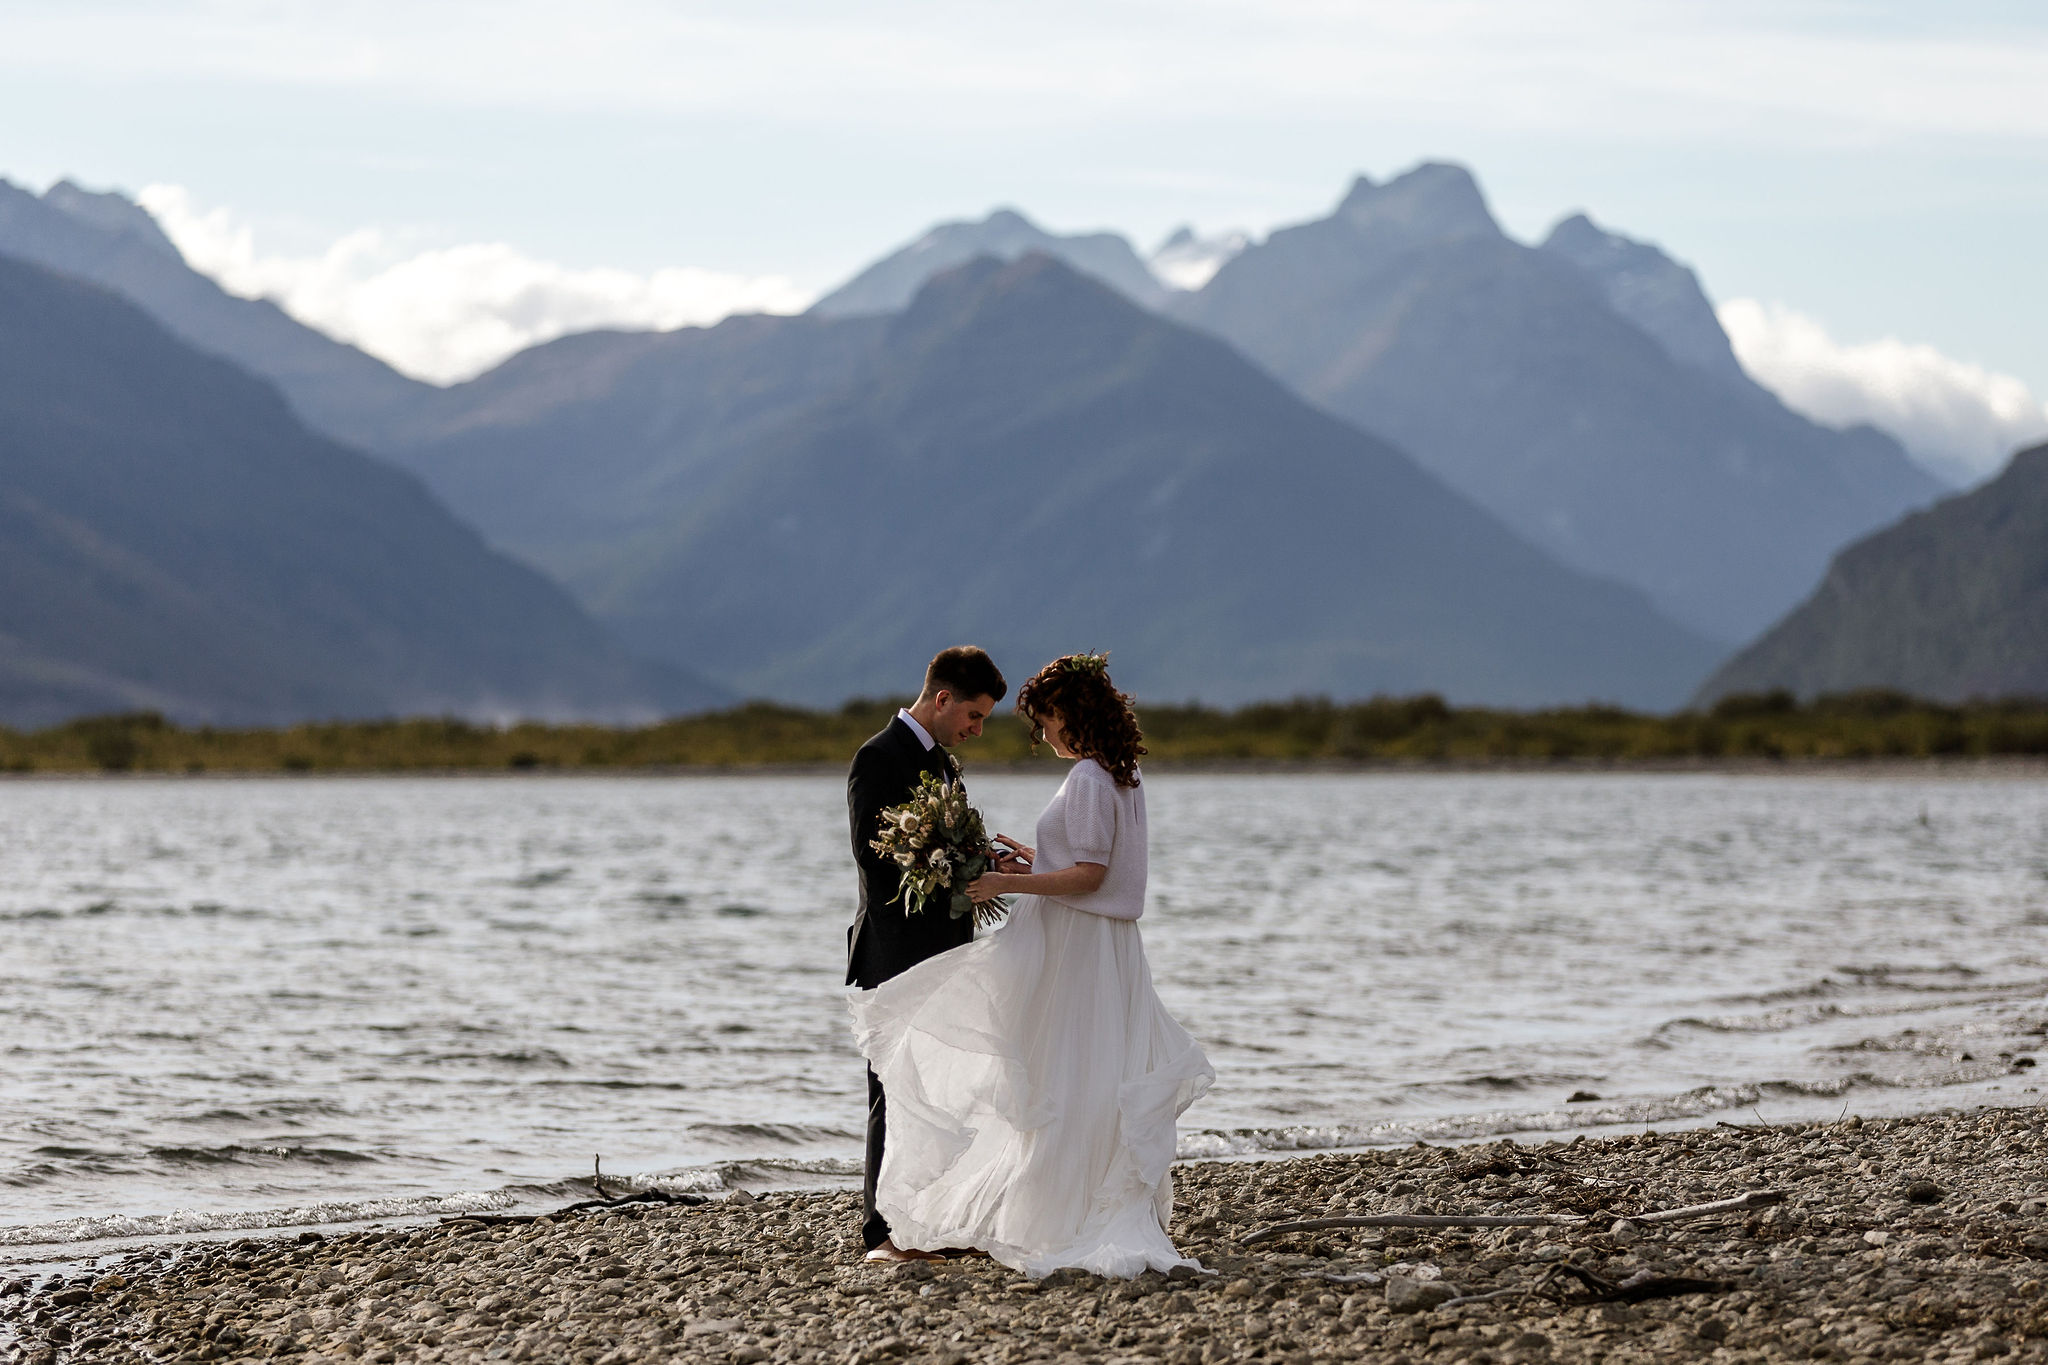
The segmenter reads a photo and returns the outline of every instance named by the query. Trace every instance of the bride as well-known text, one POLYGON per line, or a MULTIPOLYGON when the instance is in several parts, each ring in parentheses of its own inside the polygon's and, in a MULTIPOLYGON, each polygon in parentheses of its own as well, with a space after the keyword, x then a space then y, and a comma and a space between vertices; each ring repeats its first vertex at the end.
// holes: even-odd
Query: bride
POLYGON ((1068 655, 1048 665, 1021 688, 1016 705, 1041 740, 1075 765, 1036 825, 1036 849, 1002 835, 1029 871, 987 873, 968 890, 977 901, 1006 893, 1017 897, 1003 926, 974 942, 942 953, 850 999, 857 1040, 889 1098, 889 1132, 875 1200, 901 1248, 978 1248, 1034 1278, 1066 1266, 1120 1278, 1189 1264, 1168 1237, 1177 1116, 1209 1088, 1215 1074, 1197 1044, 1168 1014, 1156 995, 1136 921, 1143 911, 1147 872, 1146 804, 1137 759, 1144 751, 1129 698, 1115 690, 1100 655, 1068 655))

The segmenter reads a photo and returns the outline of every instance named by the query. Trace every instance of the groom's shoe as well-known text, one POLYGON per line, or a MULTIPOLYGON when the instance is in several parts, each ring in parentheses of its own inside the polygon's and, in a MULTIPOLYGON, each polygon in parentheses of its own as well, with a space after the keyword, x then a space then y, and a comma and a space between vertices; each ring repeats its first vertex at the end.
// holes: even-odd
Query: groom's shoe
POLYGON ((866 1253, 865 1259, 872 1261, 901 1262, 939 1260, 944 1257, 932 1252, 897 1247, 891 1239, 883 1242, 866 1253))

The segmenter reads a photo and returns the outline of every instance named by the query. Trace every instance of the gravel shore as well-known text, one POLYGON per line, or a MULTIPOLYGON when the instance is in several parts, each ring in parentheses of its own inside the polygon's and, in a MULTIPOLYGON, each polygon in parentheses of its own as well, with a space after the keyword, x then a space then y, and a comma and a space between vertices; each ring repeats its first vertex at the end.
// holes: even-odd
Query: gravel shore
POLYGON ((2039 1107, 1777 1128, 1715 1128, 1553 1144, 1407 1148, 1177 1167, 1177 1239, 1215 1273, 1111 1283, 1069 1271, 1036 1283, 983 1259, 879 1267, 859 1259, 853 1194, 745 1194, 696 1207, 623 1204, 512 1224, 454 1220, 426 1228, 149 1248, 64 1280, 0 1280, 0 1316, 19 1336, 0 1356, 35 1365, 74 1361, 517 1361, 593 1365, 646 1361, 920 1363, 1319 1361, 2048 1361, 2048 1138, 2039 1107), (1541 1227, 1328 1229, 1242 1244, 1254 1230, 1297 1217, 1455 1214, 1576 1216, 1582 1221, 1541 1227), (1641 1215, 1759 1190, 1785 1192, 1773 1206, 1660 1223, 1641 1215))

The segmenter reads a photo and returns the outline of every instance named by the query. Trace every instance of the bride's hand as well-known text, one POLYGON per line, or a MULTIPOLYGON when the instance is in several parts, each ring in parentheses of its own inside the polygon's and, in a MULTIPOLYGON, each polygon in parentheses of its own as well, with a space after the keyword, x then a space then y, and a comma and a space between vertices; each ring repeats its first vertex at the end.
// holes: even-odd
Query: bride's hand
POLYGON ((994 860, 997 871, 1006 873, 1028 872, 1035 859, 1035 849, 1007 835, 997 834, 992 842, 1010 847, 1014 852, 1006 857, 999 856, 994 860))
POLYGON ((996 898, 1010 889, 1008 884, 1021 878, 1009 874, 994 872, 982 874, 966 887, 966 892, 970 899, 979 904, 996 898))

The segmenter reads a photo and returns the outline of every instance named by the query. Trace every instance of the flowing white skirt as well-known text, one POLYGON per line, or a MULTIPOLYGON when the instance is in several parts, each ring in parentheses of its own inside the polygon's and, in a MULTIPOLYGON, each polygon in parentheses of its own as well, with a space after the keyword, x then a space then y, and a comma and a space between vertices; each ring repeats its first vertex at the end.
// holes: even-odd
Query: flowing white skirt
POLYGON ((1034 1278, 1068 1266, 1119 1278, 1194 1262, 1178 1254, 1169 1237, 1177 1117, 1212 1085, 1214 1072, 1196 1042, 1169 1016, 1155 992, 1137 923, 1088 914, 1047 899, 1019 896, 1005 923, 991 934, 919 964, 875 989, 849 992, 855 1034, 886 1095, 886 1140, 876 1199, 898 1245, 919 1248, 976 1247, 1034 1278))

